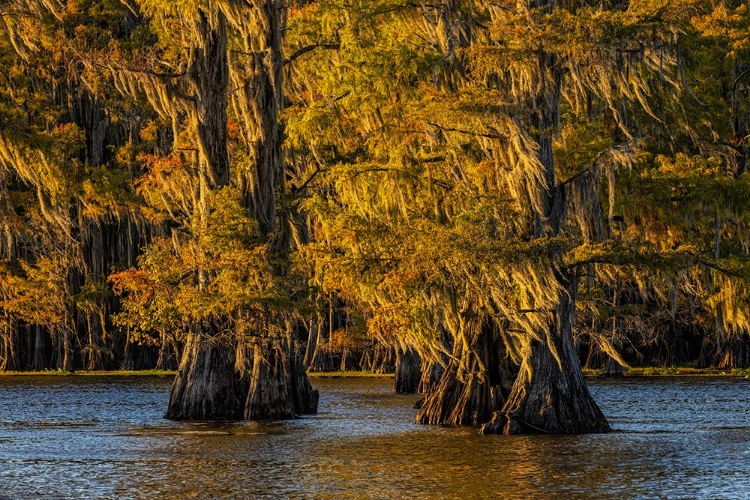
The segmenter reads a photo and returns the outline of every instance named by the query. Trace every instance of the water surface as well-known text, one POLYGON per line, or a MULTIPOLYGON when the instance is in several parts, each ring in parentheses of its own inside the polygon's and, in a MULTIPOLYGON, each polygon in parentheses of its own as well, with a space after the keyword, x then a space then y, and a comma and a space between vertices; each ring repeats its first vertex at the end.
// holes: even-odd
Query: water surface
POLYGON ((616 432, 606 435, 574 436, 480 436, 476 428, 446 428, 413 425, 415 396, 391 395, 390 379, 314 379, 321 393, 320 414, 288 422, 242 423, 178 423, 164 420, 170 378, 88 377, 0 377, 0 499, 51 498, 462 498, 750 498, 750 381, 742 379, 669 378, 590 381, 590 389, 616 432))

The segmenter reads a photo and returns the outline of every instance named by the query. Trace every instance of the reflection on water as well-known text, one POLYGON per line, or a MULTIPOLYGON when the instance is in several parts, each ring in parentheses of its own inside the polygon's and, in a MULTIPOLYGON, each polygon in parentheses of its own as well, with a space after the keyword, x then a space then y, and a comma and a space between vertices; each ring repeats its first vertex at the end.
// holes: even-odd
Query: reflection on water
POLYGON ((626 498, 734 498, 750 495, 750 476, 745 472, 750 454, 750 386, 748 380, 712 379, 639 379, 591 382, 591 390, 617 433, 588 436, 481 436, 475 428, 426 427, 413 424, 415 397, 392 395, 389 379, 315 379, 321 393, 320 414, 289 422, 175 423, 163 419, 170 380, 162 378, 86 377, 0 378, 0 498, 205 498, 209 497, 270 498, 626 498))

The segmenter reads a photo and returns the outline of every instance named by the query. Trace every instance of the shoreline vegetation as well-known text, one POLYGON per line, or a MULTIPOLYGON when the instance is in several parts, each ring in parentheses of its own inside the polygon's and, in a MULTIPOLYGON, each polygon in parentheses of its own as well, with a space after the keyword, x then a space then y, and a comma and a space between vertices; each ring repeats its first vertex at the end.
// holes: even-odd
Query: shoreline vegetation
MULTIPOLYGON (((723 377, 750 378, 750 369, 732 369, 724 370, 713 367, 703 368, 688 366, 650 366, 625 368, 621 377, 604 376, 602 369, 593 369, 583 368, 585 378, 630 378, 653 377, 723 377)), ((173 377, 177 372, 173 370, 109 370, 87 371, 41 370, 43 371, 12 371, 0 372, 0 378, 7 377, 40 376, 104 376, 121 377, 140 376, 173 377)), ((393 378, 394 374, 373 373, 365 371, 333 371, 331 372, 308 372, 309 377, 322 379, 341 378, 393 378)))

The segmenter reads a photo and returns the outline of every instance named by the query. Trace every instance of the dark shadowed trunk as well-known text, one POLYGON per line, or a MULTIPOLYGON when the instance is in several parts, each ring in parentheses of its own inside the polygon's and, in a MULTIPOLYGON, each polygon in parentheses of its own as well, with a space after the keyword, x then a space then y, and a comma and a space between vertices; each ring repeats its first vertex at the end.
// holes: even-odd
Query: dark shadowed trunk
POLYGON ((750 364, 750 337, 745 333, 740 335, 733 335, 723 340, 717 349, 716 356, 717 368, 724 370, 739 369, 747 368, 750 364))
POLYGON ((572 338, 572 320, 575 306, 569 285, 559 291, 559 306, 552 314, 552 322, 547 340, 553 345, 534 339, 529 339, 522 352, 523 358, 518 376, 503 408, 494 414, 491 421, 483 426, 482 432, 486 434, 495 433, 515 434, 526 433, 576 434, 610 431, 609 425, 587 389, 572 338))
MULTIPOLYGON (((213 12, 205 12, 199 9, 196 30, 200 38, 200 46, 192 50, 188 76, 195 89, 195 124, 199 146, 200 170, 202 184, 201 189, 213 189, 226 185, 229 180, 229 159, 227 149, 227 91, 229 79, 229 72, 227 54, 227 37, 225 16, 218 8, 213 12)), ((205 193, 201 193, 201 197, 205 199, 205 193)))
POLYGON ((34 338, 34 342, 33 355, 31 363, 31 367, 33 370, 40 371, 48 368, 46 353, 44 334, 40 325, 36 325, 34 328, 35 333, 34 338))
MULTIPOLYGON (((282 39, 284 34, 287 4, 278 0, 249 0, 244 7, 252 12, 244 17, 232 13, 238 29, 243 50, 232 52, 231 77, 234 89, 231 95, 231 102, 238 120, 249 160, 236 174, 244 206, 257 222, 260 234, 274 249, 277 258, 276 273, 282 279, 289 271, 289 254, 291 247, 289 213, 277 211, 277 193, 285 193, 284 163, 281 145, 283 137, 280 115, 283 103, 282 87, 283 67, 282 39)), ((311 386, 305 370, 304 349, 300 341, 299 328, 278 317, 279 324, 269 325, 263 335, 255 339, 253 346, 253 364, 244 415, 249 420, 292 418, 297 415, 317 412, 318 394, 311 386)), ((315 359, 307 359, 308 363, 314 364, 315 359)))
POLYGON ((98 312, 87 312, 88 317, 86 322, 87 338, 87 345, 82 351, 82 363, 85 370, 89 371, 102 370, 106 368, 105 363, 107 358, 112 356, 111 350, 103 346, 103 312, 101 316, 98 312))
POLYGON ((53 365, 55 369, 71 372, 75 370, 73 346, 73 341, 75 333, 73 329, 64 326, 53 331, 52 338, 56 344, 56 348, 54 351, 54 360, 53 365))
POLYGON ((242 379, 242 375, 236 371, 235 363, 236 349, 227 339, 206 336, 199 333, 190 333, 180 365, 171 389, 169 407, 165 417, 170 419, 182 420, 242 419, 243 409, 247 385, 242 379))
POLYGON ((442 364, 435 361, 423 359, 421 363, 420 371, 421 371, 420 381, 418 389, 418 393, 423 394, 428 394, 436 390, 445 369, 445 368, 442 364))
POLYGON ((125 334, 125 343, 123 349, 122 369, 126 370, 130 370, 134 369, 135 364, 134 360, 133 349, 133 344, 131 341, 131 337, 130 332, 128 327, 125 334))
POLYGON ((405 352, 398 350, 394 381, 394 389, 397 394, 411 394, 416 393, 419 387, 421 378, 421 361, 420 357, 414 349, 407 348, 405 352))
MULTIPOLYGON (((227 148, 227 92, 229 76, 227 49, 226 18, 219 8, 207 13, 199 9, 195 27, 197 46, 192 50, 187 75, 195 93, 193 123, 199 144, 200 206, 196 208, 196 215, 200 218, 201 224, 205 224, 206 201, 210 190, 219 188, 229 182, 229 160, 227 148)), ((235 372, 235 347, 232 342, 211 335, 213 328, 204 324, 198 331, 191 332, 171 391, 167 418, 178 419, 241 419, 244 400, 244 385, 239 374, 235 372)), ((208 277, 204 271, 200 271, 199 286, 205 288, 208 277)))
POLYGON ((306 370, 310 369, 317 354, 318 343, 321 336, 321 330, 323 327, 323 322, 319 316, 310 320, 310 324, 308 330, 308 338, 303 363, 306 370))
POLYGON ((319 342, 316 348, 309 367, 309 371, 314 372, 330 372, 340 370, 342 358, 341 349, 336 345, 330 342, 319 342))
MULTIPOLYGON (((448 355, 442 352, 440 361, 424 357, 421 362, 421 375, 418 390, 418 394, 430 394, 436 390, 444 373, 445 369, 449 361, 448 355)), ((447 331, 442 331, 441 336, 441 341, 447 350, 452 350, 453 341, 447 331)), ((423 399, 416 404, 419 408, 424 403, 423 399)))
POLYGON ((361 369, 377 374, 385 374, 394 373, 396 359, 395 348, 383 342, 377 342, 372 345, 364 349, 360 363, 361 369))
POLYGON ((481 328, 470 346, 465 345, 462 338, 455 339, 453 350, 453 354, 435 390, 427 395, 416 417, 416 423, 438 425, 479 425, 488 421, 494 412, 501 408, 513 379, 512 366, 506 355, 505 347, 494 328, 485 326, 481 328))
POLYGON ((338 322, 334 300, 330 298, 324 301, 327 303, 328 314, 324 315, 319 312, 311 322, 311 326, 307 344, 307 348, 305 356, 305 365, 310 372, 328 372, 340 370, 342 362, 342 354, 340 345, 330 342, 338 322))
POLYGON ((303 347, 292 339, 292 333, 276 338, 257 338, 253 346, 253 362, 250 377, 250 386, 244 410, 244 417, 249 420, 280 419, 289 419, 299 415, 316 413, 319 395, 312 387, 305 371, 303 360, 304 354, 303 347))
MULTIPOLYGON (((576 285, 563 267, 562 250, 550 248, 549 259, 548 268, 545 272, 549 283, 534 286, 558 288, 556 300, 550 302, 546 297, 550 290, 530 288, 529 293, 535 300, 531 303, 544 304, 547 310, 531 310, 523 314, 543 315, 541 331, 528 331, 539 322, 529 322, 524 326, 526 333, 520 370, 509 396, 502 409, 494 414, 491 421, 483 426, 482 433, 517 434, 527 432, 560 433, 585 433, 610 431, 609 425, 591 396, 586 386, 573 341, 572 329, 575 312, 576 285)), ((538 88, 522 98, 530 114, 526 126, 538 146, 533 152, 537 159, 536 167, 530 168, 523 174, 529 176, 528 185, 534 187, 527 190, 529 217, 529 236, 539 240, 560 236, 566 221, 566 184, 558 184, 553 145, 553 133, 559 128, 562 92, 561 88, 565 70, 558 54, 540 48, 536 53, 538 68, 538 88)), ((527 3, 517 3, 520 10, 528 13, 535 8, 548 12, 554 11, 558 4, 553 0, 533 0, 527 3)))
POLYGON ((160 340, 161 342, 155 368, 158 370, 171 370, 176 368, 178 359, 177 354, 172 344, 168 339, 166 333, 162 331, 160 334, 160 340))
POLYGON ((607 356, 604 366, 602 374, 605 377, 615 378, 624 376, 623 368, 618 361, 611 357, 612 356, 607 356))
POLYGON ((0 371, 15 371, 20 369, 20 361, 18 353, 18 341, 19 329, 15 321, 11 319, 10 314, 4 313, 4 321, 2 329, 2 337, 0 347, 0 371))
POLYGON ((283 163, 281 146, 282 134, 280 122, 282 70, 283 66, 282 44, 285 16, 285 5, 277 0, 251 0, 253 12, 252 21, 240 27, 244 51, 233 53, 232 70, 232 79, 235 90, 232 94, 232 105, 241 123, 241 131, 251 160, 248 169, 238 173, 239 185, 245 204, 258 222, 261 234, 268 235, 277 229, 276 190, 283 181, 280 171, 283 163))
MULTIPOLYGON (((607 354, 602 375, 608 377, 615 378, 623 376, 623 368, 618 361, 611 356, 607 354)), ((618 340, 618 316, 616 313, 612 318, 612 336, 613 340, 611 341, 613 348, 619 352, 621 348, 620 343, 618 340)), ((619 305, 617 292, 615 295, 613 302, 616 308, 619 305)))
POLYGON ((340 371, 359 371, 362 369, 361 365, 361 361, 363 353, 362 349, 356 346, 346 346, 342 348, 341 357, 340 371))

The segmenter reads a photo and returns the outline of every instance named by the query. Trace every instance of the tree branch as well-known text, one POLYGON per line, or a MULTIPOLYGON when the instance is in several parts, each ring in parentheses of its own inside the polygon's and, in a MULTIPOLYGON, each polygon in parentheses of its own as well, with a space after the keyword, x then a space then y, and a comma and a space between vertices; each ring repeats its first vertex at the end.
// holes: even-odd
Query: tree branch
POLYGON ((477 132, 473 132, 466 130, 454 128, 446 127, 440 125, 433 122, 427 122, 427 124, 443 131, 459 133, 472 136, 489 138, 496 139, 504 139, 504 137, 500 135, 483 133, 477 132))
POLYGON ((289 64, 298 58, 307 53, 319 48, 334 50, 338 50, 340 47, 340 42, 330 43, 324 43, 316 42, 316 43, 301 48, 297 50, 284 60, 283 64, 285 65, 289 64))

